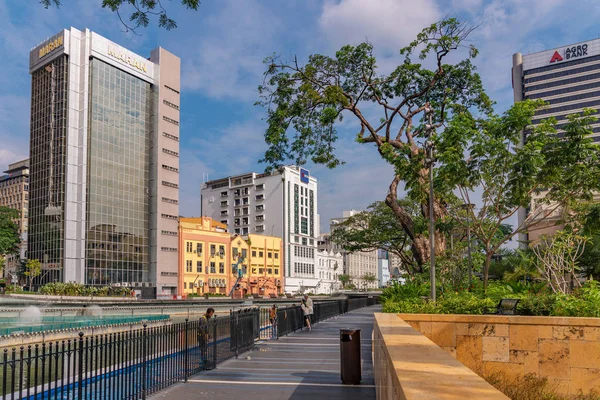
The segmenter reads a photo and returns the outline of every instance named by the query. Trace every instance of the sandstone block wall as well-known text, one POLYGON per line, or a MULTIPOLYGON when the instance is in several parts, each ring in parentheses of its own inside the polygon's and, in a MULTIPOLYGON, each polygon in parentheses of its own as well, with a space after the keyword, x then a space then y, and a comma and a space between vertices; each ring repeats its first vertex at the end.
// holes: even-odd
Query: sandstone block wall
POLYGON ((398 316, 479 375, 501 372, 510 377, 532 373, 549 378, 564 393, 576 394, 580 392, 587 393, 593 389, 600 391, 600 319, 588 318, 505 316, 446 315, 402 314, 398 316))

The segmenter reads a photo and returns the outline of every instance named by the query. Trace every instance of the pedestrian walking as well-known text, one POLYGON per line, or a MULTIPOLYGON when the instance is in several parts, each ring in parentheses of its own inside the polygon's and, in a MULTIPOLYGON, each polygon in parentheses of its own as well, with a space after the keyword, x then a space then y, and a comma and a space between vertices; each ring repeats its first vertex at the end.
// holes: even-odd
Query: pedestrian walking
POLYGON ((309 331, 313 329, 311 328, 310 315, 310 310, 305 299, 302 299, 301 306, 302 311, 304 316, 305 325, 307 326, 309 331))
POLYGON ((277 313, 278 311, 277 306, 278 305, 274 304, 273 305, 269 310, 269 320, 271 324, 271 338, 276 340, 277 336, 277 329, 278 317, 277 313))
POLYGON ((198 341, 200 349, 201 357, 201 363, 203 363, 205 370, 213 369, 214 367, 211 362, 209 362, 207 355, 207 349, 209 341, 209 322, 214 314, 214 308, 209 307, 206 312, 200 319, 198 334, 198 341))
POLYGON ((309 298, 308 294, 304 294, 304 299, 309 310, 309 318, 312 324, 314 322, 313 315, 314 309, 313 300, 310 298, 309 298))

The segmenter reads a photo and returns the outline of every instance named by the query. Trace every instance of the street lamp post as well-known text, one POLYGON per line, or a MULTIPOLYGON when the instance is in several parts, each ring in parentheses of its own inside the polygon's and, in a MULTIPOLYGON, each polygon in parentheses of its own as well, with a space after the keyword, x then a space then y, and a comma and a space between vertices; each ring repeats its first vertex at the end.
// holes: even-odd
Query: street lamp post
POLYGON ((435 262, 435 227, 434 204, 433 168, 434 160, 434 144, 432 138, 435 131, 433 125, 433 111, 430 107, 426 107, 424 111, 428 118, 428 124, 425 125, 425 129, 427 140, 425 144, 425 148, 427 153, 426 159, 429 169, 429 221, 430 257, 430 298, 434 303, 436 300, 436 285, 435 262))

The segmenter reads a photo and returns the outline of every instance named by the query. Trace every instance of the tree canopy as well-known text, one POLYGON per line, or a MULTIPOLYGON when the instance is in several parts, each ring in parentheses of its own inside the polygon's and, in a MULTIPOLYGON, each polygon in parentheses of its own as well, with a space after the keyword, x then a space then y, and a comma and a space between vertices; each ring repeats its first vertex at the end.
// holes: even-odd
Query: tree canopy
MULTIPOLYGON (((409 273, 422 272, 422 268, 414 263, 414 259, 410 251, 411 241, 392 211, 384 202, 377 202, 370 205, 365 211, 355 214, 337 226, 331 233, 331 240, 349 252, 370 251, 381 249, 389 252, 399 257, 402 261, 405 268, 409 273)), ((418 207, 411 206, 409 201, 401 200, 402 205, 406 208, 421 226, 419 230, 426 230, 426 222, 419 218, 419 212, 418 207)))
POLYGON ((500 247, 519 233, 527 232, 552 216, 564 222, 560 214, 582 201, 591 201, 594 193, 600 189, 600 164, 597 145, 593 143, 591 126, 597 119, 591 115, 594 110, 584 110, 582 114, 569 116, 569 122, 562 127, 563 131, 558 135, 555 118, 546 119, 533 127, 532 120, 537 110, 545 106, 542 101, 526 100, 515 104, 503 114, 478 117, 462 112, 454 115, 444 133, 435 139, 439 163, 437 170, 439 181, 455 189, 462 204, 473 204, 477 192, 481 191, 481 202, 478 208, 469 208, 466 215, 462 208, 448 207, 449 215, 463 225, 470 224, 472 233, 483 246, 486 256, 484 271, 484 284, 486 284, 491 257, 500 247), (507 231, 506 223, 522 207, 530 207, 527 217, 517 226, 507 231), (521 136, 525 130, 526 136, 523 144, 521 136))
MULTIPOLYGON (((403 183, 409 198, 419 202, 421 218, 429 218, 429 212, 426 206, 429 198, 425 142, 432 129, 441 128, 449 116, 457 112, 469 113, 471 109, 486 115, 491 112, 492 103, 484 91, 479 77, 472 62, 478 51, 463 44, 473 29, 457 19, 450 18, 431 25, 418 34, 415 40, 399 51, 404 61, 388 74, 379 73, 373 47, 370 43, 342 47, 333 57, 317 54, 311 55, 304 66, 295 58, 286 62, 276 55, 265 59, 266 70, 264 83, 259 88, 261 99, 258 103, 266 109, 267 128, 265 138, 268 148, 262 161, 268 164, 267 170, 278 167, 290 161, 300 166, 308 161, 334 168, 345 162, 337 155, 338 125, 346 115, 354 120, 356 128, 356 141, 367 149, 374 150, 392 166, 390 175, 392 179, 385 201, 411 241, 411 250, 418 265, 424 265, 429 257, 429 245, 426 232, 418 231, 414 217, 397 201, 398 184, 403 183), (460 53, 465 57, 455 63, 446 63, 447 56, 462 48, 468 51, 460 53), (371 109, 373 104, 378 111, 379 117, 369 118, 365 109, 371 109), (434 68, 430 69, 411 59, 415 55, 425 63, 432 61, 434 68), (432 123, 429 127, 424 117, 427 109, 432 109, 432 123)), ((445 207, 445 193, 438 190, 435 197, 434 217, 441 221, 447 214, 445 207)), ((445 250, 445 235, 436 235, 436 252, 445 250)))
MULTIPOLYGON (((177 27, 176 21, 169 17, 164 4, 166 0, 102 0, 102 8, 106 8, 117 14, 118 17, 127 30, 135 32, 138 27, 146 28, 149 24, 151 18, 156 17, 158 20, 158 26, 170 30, 177 27)), ((181 0, 181 4, 186 8, 192 10, 197 10, 200 5, 200 0, 181 0)), ((41 4, 48 8, 52 6, 60 7, 65 0, 40 0, 41 4)))
POLYGON ((21 216, 20 215, 19 211, 4 206, 0 206, 0 257, 1 257, 18 252, 18 247, 21 241, 20 238, 18 225, 13 221, 21 216))

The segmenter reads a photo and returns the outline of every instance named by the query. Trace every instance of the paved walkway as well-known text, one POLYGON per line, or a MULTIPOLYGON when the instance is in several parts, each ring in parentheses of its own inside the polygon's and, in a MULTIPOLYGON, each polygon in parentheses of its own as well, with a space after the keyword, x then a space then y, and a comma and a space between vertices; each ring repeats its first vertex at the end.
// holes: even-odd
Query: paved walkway
POLYGON ((373 378, 371 337, 373 322, 373 313, 379 311, 379 305, 365 308, 316 324, 311 331, 303 330, 277 340, 259 341, 253 350, 218 365, 217 369, 203 372, 189 378, 188 382, 175 385, 150 397, 152 399, 170 399, 185 400, 206 397, 216 400, 224 399, 297 400, 305 399, 350 400, 356 399, 367 400, 376 398, 373 378), (340 379, 339 328, 361 328, 362 356, 362 385, 342 385, 340 379))

